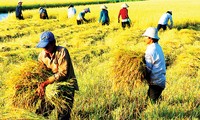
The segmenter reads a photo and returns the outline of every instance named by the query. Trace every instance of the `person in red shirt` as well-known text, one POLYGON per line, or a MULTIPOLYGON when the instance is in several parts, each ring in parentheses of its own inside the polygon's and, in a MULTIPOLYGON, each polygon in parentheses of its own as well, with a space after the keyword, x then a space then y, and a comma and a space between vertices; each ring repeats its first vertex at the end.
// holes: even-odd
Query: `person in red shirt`
POLYGON ((130 7, 125 3, 121 5, 123 6, 120 7, 122 7, 119 12, 118 17, 118 24, 120 21, 120 15, 121 17, 121 21, 122 27, 124 30, 127 25, 130 29, 130 20, 128 14, 128 9, 126 8, 130 7))

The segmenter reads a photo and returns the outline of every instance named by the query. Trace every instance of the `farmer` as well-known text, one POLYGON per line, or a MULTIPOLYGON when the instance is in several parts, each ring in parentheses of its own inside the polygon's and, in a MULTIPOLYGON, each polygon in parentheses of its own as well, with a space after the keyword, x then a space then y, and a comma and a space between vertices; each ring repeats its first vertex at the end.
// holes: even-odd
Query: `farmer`
POLYGON ((87 8, 85 9, 81 12, 78 14, 77 19, 77 25, 83 24, 83 21, 88 22, 90 21, 86 19, 85 18, 85 14, 89 12, 90 14, 90 10, 91 9, 87 8))
POLYGON ((40 18, 41 19, 49 19, 48 16, 47 10, 45 8, 41 7, 39 8, 40 18))
POLYGON ((102 20, 102 25, 106 25, 104 24, 109 25, 110 20, 109 17, 107 9, 107 6, 103 5, 101 7, 102 11, 100 13, 100 17, 98 22, 100 23, 102 20))
POLYGON ((150 27, 145 31, 146 32, 142 35, 148 38, 146 40, 147 46, 148 44, 145 54, 146 72, 147 70, 146 77, 147 81, 149 85, 148 93, 148 97, 154 102, 156 102, 161 96, 162 91, 164 90, 166 81, 166 76, 165 78, 166 73, 165 58, 161 47, 158 43, 159 38, 158 36, 158 32, 156 28, 150 27))
POLYGON ((121 21, 122 28, 123 28, 124 30, 127 25, 129 29, 130 27, 130 19, 128 15, 128 9, 126 8, 130 7, 125 3, 121 5, 121 8, 118 15, 118 23, 120 23, 120 15, 122 20, 121 21))
POLYGON ((76 13, 76 8, 75 10, 74 5, 70 4, 72 5, 69 5, 68 10, 68 18, 72 18, 76 13))
POLYGON ((25 19, 23 18, 22 9, 22 1, 20 0, 18 2, 18 4, 16 8, 16 18, 20 20, 21 20, 25 19))
MULTIPOLYGON (((45 93, 45 87, 55 82, 58 83, 66 82, 70 83, 70 89, 65 90, 60 93, 58 93, 66 98, 66 109, 62 109, 62 112, 58 112, 57 115, 59 116, 57 116, 59 120, 69 120, 70 118, 70 113, 73 106, 74 96, 74 94, 75 90, 79 90, 78 85, 74 71, 71 59, 69 53, 67 49, 61 46, 56 46, 56 41, 53 33, 49 31, 46 31, 42 33, 40 37, 40 41, 37 46, 39 48, 43 48, 42 52, 39 54, 38 59, 40 63, 41 63, 51 70, 54 74, 54 75, 47 78, 44 82, 40 84, 36 91, 40 98, 43 98, 40 107, 36 111, 37 114, 41 114, 45 117, 48 117, 51 112, 55 107, 56 106, 50 105, 44 106, 46 102, 45 101, 44 97, 45 93)), ((66 86, 61 86, 64 87, 66 86)))
POLYGON ((167 26, 170 28, 168 29, 172 29, 173 25, 172 12, 170 9, 169 11, 168 11, 161 16, 159 20, 158 25, 157 27, 158 31, 162 28, 164 30, 166 30, 167 26), (170 25, 168 25, 168 22, 170 19, 170 25))

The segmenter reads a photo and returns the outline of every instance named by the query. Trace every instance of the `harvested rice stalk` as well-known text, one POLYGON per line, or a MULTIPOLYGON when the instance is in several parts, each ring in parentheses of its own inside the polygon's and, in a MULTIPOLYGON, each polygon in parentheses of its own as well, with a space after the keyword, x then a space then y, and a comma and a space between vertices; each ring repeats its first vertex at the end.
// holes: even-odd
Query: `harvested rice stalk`
POLYGON ((39 84, 45 80, 48 76, 52 75, 52 73, 46 69, 45 68, 44 66, 35 61, 29 61, 19 66, 18 71, 15 71, 13 72, 14 76, 13 76, 15 80, 14 85, 15 93, 12 100, 14 106, 20 108, 30 109, 34 109, 38 101, 38 97, 35 93, 36 90, 39 84))
MULTIPOLYGON (((8 104, 12 105, 15 107, 29 110, 30 111, 35 112, 38 108, 38 107, 41 103, 42 100, 37 96, 35 92, 38 87, 40 83, 45 81, 47 77, 51 76, 52 74, 49 70, 35 61, 28 61, 24 63, 14 67, 13 70, 8 73, 9 76, 5 82, 5 84, 7 87, 5 95, 3 98, 8 100, 8 104)), ((70 100, 66 102, 66 100, 71 99, 67 97, 62 95, 62 91, 70 95, 71 94, 71 89, 74 89, 73 80, 69 80, 68 82, 56 83, 56 82, 47 86, 46 89, 45 93, 45 97, 44 97, 47 102, 55 106, 56 110, 61 111, 66 107, 71 108, 68 106, 72 106, 72 103, 70 103, 70 100)))
POLYGON ((134 87, 135 86, 139 83, 144 80, 145 66, 144 62, 143 61, 144 53, 142 53, 138 51, 128 51, 122 50, 124 51, 119 51, 116 55, 115 62, 114 60, 113 73, 113 81, 114 85, 113 86, 114 90, 124 89, 125 90, 131 91, 134 87))
POLYGON ((73 100, 69 97, 66 96, 71 96, 72 96, 73 92, 72 94, 72 89, 74 89, 74 87, 73 80, 69 80, 68 82, 58 82, 60 83, 54 82, 56 83, 51 84, 46 87, 45 98, 47 102, 53 104, 51 105, 55 106, 56 110, 60 112, 62 112, 62 110, 68 108, 70 109, 72 107, 72 103, 71 102, 69 102, 73 100), (63 93, 67 94, 69 95, 63 95, 63 93))

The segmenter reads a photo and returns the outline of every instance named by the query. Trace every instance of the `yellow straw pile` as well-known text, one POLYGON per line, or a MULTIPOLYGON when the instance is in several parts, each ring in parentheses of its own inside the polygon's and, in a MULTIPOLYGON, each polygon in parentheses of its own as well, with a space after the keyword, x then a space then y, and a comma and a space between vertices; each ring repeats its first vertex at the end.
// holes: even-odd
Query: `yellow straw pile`
MULTIPOLYGON (((8 74, 9 76, 5 82, 5 86, 6 84, 7 88, 5 91, 4 98, 8 100, 7 103, 9 103, 14 107, 19 108, 26 109, 30 111, 35 112, 41 102, 41 99, 37 96, 36 91, 41 82, 45 81, 48 77, 52 75, 52 72, 50 71, 42 65, 35 61, 28 61, 24 63, 16 66, 8 74)), ((47 86, 45 92, 45 98, 48 103, 50 103, 55 106, 56 110, 61 110, 62 108, 66 108, 67 103, 64 101, 68 98, 61 96, 63 95, 58 96, 58 94, 62 89, 57 90, 60 84, 63 84, 61 85, 66 87, 64 87, 66 90, 67 86, 70 86, 70 83, 66 82, 62 82, 62 83, 54 83, 50 85, 47 86)))
POLYGON ((130 51, 122 50, 118 52, 115 59, 113 69, 113 80, 114 86, 113 84, 114 90, 121 90, 130 91, 144 80, 145 66, 144 62, 143 61, 144 55, 145 54, 138 51, 130 51))

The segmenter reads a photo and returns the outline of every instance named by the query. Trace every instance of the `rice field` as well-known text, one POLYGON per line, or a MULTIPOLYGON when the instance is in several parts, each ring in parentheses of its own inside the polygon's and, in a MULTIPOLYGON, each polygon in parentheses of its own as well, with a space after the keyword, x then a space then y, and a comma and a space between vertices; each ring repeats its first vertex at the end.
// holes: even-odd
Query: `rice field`
MULTIPOLYGON (((34 5, 39 4, 43 5, 48 4, 53 4, 66 3, 70 3, 83 2, 81 3, 88 2, 94 2, 94 0, 86 0, 82 1, 78 0, 69 0, 71 1, 67 0, 58 0, 60 1, 56 0, 41 0, 43 1, 39 0, 33 0, 35 1, 31 0, 22 0, 24 6, 25 5, 34 5)), ((18 0, 10 0, 5 2, 4 0, 0 0, 0 6, 16 6, 18 2, 18 0)), ((104 1, 108 1, 106 0, 96 0, 100 2, 104 1)))
MULTIPOLYGON (((26 0, 22 1, 23 3, 23 9, 25 10, 30 9, 28 10, 33 9, 38 9, 40 7, 44 7, 48 8, 55 7, 67 7, 71 4, 78 5, 84 5, 93 4, 110 3, 108 2, 112 3, 118 1, 119 3, 119 0, 83 0, 85 1, 81 0, 51 0, 26 0)), ((4 0, 0 0, 0 13, 9 13, 15 11, 15 9, 18 4, 18 0, 10 0, 5 2, 4 0)), ((131 1, 135 1, 133 0, 128 0, 131 1)), ((123 1, 125 0, 120 0, 123 1)))
MULTIPOLYGON (((33 64, 30 64, 37 61, 37 57, 41 49, 36 48, 41 32, 48 30, 52 31, 55 35, 58 45, 66 47, 69 51, 75 70, 80 90, 76 92, 74 105, 72 111, 72 120, 122 120, 145 119, 192 119, 196 120, 200 119, 200 56, 200 18, 199 13, 200 0, 195 0, 191 1, 187 0, 148 0, 150 1, 127 2, 130 7, 128 8, 131 21, 131 28, 123 30, 117 20, 118 13, 122 3, 110 3, 105 5, 108 7, 109 14, 111 21, 109 26, 102 26, 98 21, 100 13, 100 8, 101 4, 80 6, 75 6, 78 13, 86 7, 90 7, 91 13, 86 13, 85 18, 91 21, 82 25, 76 25, 76 16, 70 19, 67 18, 67 8, 63 7, 53 8, 47 8, 50 20, 40 20, 39 17, 38 9, 28 10, 23 11, 25 20, 20 21, 15 19, 15 13, 10 13, 8 18, 0 22, 0 91, 0 119, 46 119, 41 116, 36 115, 33 111, 24 107, 17 107, 13 105, 13 86, 17 83, 20 76, 26 76, 24 72, 29 70, 33 64), (133 58, 139 65, 138 61, 146 49, 145 38, 141 37, 146 28, 151 26, 156 27, 160 16, 168 10, 173 10, 174 29, 165 31, 159 31, 159 35, 160 39, 159 43, 162 47, 164 52, 167 64, 167 71, 166 75, 167 79, 166 87, 162 94, 163 98, 159 103, 153 104, 146 99, 148 86, 145 82, 137 82, 131 85, 127 83, 137 80, 130 76, 132 68, 135 73, 134 64, 130 64, 133 58), (116 85, 116 81, 120 81, 120 86, 116 85), (124 86, 128 86, 128 89, 124 89, 124 86), (132 80, 127 82, 127 78, 132 80), (124 70, 127 74, 123 74, 124 70)), ((55 111, 51 114, 50 119, 55 119, 55 111)), ((141 74, 134 74, 137 76, 141 74)))

